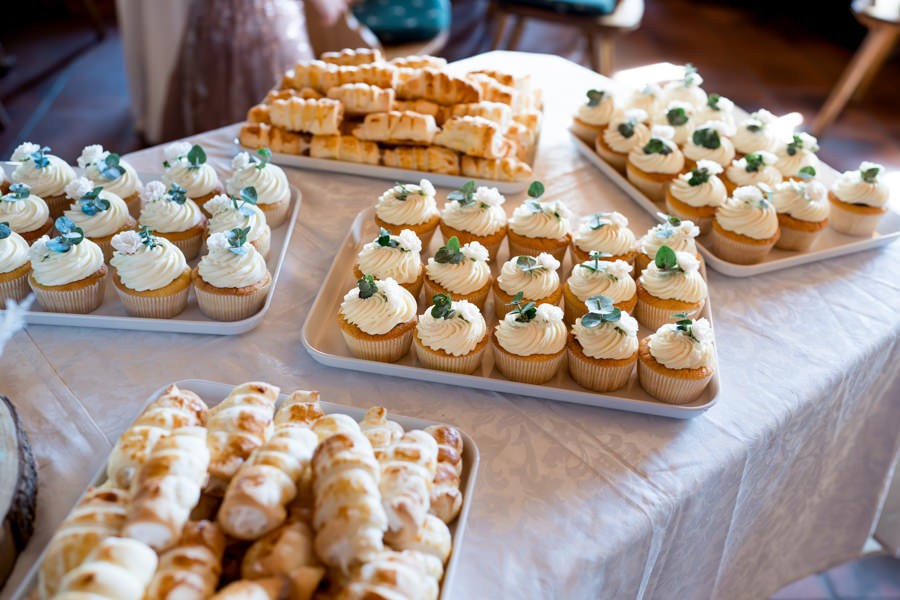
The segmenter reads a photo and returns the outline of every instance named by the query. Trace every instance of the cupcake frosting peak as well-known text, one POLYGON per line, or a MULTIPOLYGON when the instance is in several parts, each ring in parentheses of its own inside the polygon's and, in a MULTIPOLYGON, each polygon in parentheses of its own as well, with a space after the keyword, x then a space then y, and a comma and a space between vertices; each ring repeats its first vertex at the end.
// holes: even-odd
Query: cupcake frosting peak
POLYGON ((546 303, 535 306, 531 303, 527 305, 520 305, 506 314, 496 327, 496 334, 499 344, 507 351, 515 355, 524 356, 539 354, 554 354, 561 351, 565 346, 567 333, 563 318, 564 313, 559 307, 546 303))
POLYGON ((714 368, 715 350, 712 329, 707 320, 703 318, 694 320, 685 316, 676 323, 668 323, 659 328, 649 339, 649 352, 657 362, 670 369, 685 369, 714 368))
MULTIPOLYGON (((16 162, 21 162, 30 159, 35 154, 44 150, 41 146, 32 142, 25 142, 16 147, 11 157, 11 161, 16 162)), ((49 147, 45 149, 49 152, 49 147)))
POLYGON ((29 255, 32 265, 34 279, 40 284, 50 286, 63 285, 84 279, 98 271, 103 265, 104 261, 102 251, 99 246, 90 240, 83 238, 69 242, 69 239, 51 238, 45 235, 34 242, 29 251, 29 255))
POLYGON ((144 185, 140 193, 141 200, 145 203, 150 203, 163 200, 166 193, 166 186, 160 181, 152 181, 144 185))
POLYGON ((175 142, 168 145, 164 148, 163 153, 166 161, 170 163, 180 160, 188 154, 192 147, 191 143, 186 141, 178 141, 180 142, 175 142))
POLYGON ((884 169, 882 165, 866 161, 861 163, 859 169, 844 172, 833 184, 832 191, 837 199, 845 203, 882 207, 887 204, 890 194, 888 184, 882 176, 884 169))
POLYGON ((465 300, 451 301, 449 296, 441 294, 435 296, 434 304, 421 315, 417 327, 417 334, 423 345, 436 350, 441 350, 453 356, 462 356, 472 351, 484 337, 487 331, 487 325, 477 306, 465 300))
POLYGON ((529 199, 515 209, 510 220, 510 227, 514 232, 526 237, 533 238, 562 239, 570 232, 569 220, 573 213, 561 200, 543 201, 536 199, 529 199))
POLYGON ((640 123, 648 121, 649 117, 648 112, 641 108, 629 108, 622 113, 623 121, 627 122, 640 123))
POLYGON ((110 153, 104 150, 103 146, 98 144, 92 144, 84 147, 81 154, 77 159, 77 163, 80 168, 85 169, 91 165, 106 158, 110 153))
POLYGON ((651 139, 655 139, 668 141, 674 139, 675 132, 673 126, 657 124, 651 128, 651 139))
POLYGON ((204 281, 218 288, 239 288, 259 283, 265 280, 268 274, 264 257, 247 241, 247 229, 237 229, 213 233, 207 240, 208 253, 202 257, 198 266, 198 272, 204 281))
POLYGON ((340 308, 340 313, 346 321, 357 326, 361 330, 371 335, 380 335, 388 332, 398 324, 407 322, 416 317, 417 306, 415 297, 392 278, 378 280, 370 275, 365 275, 357 281, 357 286, 346 293, 340 308))
POLYGON ((78 200, 91 192, 95 187, 95 183, 84 177, 78 177, 65 186, 65 193, 68 198, 74 200, 78 200))
POLYGON ((700 170, 704 170, 711 175, 717 175, 723 172, 723 168, 720 164, 710 160, 700 159, 702 160, 697 161, 696 169, 700 170))

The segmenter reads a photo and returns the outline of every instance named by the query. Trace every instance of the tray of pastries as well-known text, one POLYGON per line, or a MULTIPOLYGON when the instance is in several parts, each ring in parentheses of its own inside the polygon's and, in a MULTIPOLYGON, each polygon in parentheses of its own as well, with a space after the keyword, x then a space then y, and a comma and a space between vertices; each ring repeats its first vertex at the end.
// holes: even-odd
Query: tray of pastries
POLYGON ((417 56, 385 60, 378 50, 348 50, 323 54, 319 60, 300 62, 283 75, 281 82, 259 104, 251 108, 237 138, 243 148, 271 147, 274 160, 282 165, 374 177, 395 181, 414 180, 424 175, 440 185, 457 186, 475 177, 510 193, 523 190, 530 179, 543 115, 539 90, 532 88, 530 76, 486 70, 457 73, 441 57, 417 56))
POLYGON ((116 443, 103 470, 62 523, 14 597, 124 599, 196 598, 282 600, 390 598, 449 599, 479 460, 478 448, 469 436, 450 425, 389 414, 379 405, 366 410, 320 401, 317 391, 282 393, 276 385, 252 381, 235 386, 199 380, 184 380, 153 393, 144 411, 116 443))

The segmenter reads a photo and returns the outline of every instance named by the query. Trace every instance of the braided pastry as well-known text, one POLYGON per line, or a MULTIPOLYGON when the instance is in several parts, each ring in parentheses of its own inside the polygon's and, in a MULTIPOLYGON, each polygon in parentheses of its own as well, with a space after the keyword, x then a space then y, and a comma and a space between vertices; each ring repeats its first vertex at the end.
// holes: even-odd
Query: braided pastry
POLYGON ((61 583, 59 592, 53 597, 58 600, 141 600, 145 589, 154 573, 157 563, 157 556, 150 547, 134 539, 109 537, 99 543, 81 565, 67 574, 61 583))
POLYGON ((385 149, 382 156, 382 161, 385 166, 395 167, 412 170, 426 171, 441 174, 458 175, 460 171, 459 156, 455 151, 437 146, 397 146, 392 148, 385 149))
POLYGON ((208 521, 200 521, 187 523, 178 544, 160 555, 157 569, 145 593, 144 600, 202 600, 214 594, 221 572, 221 562, 225 547, 225 538, 221 530, 215 523, 208 521))
POLYGON ((463 440, 458 430, 448 425, 436 425, 425 428, 425 432, 434 438, 438 446, 438 460, 431 494, 430 513, 438 517, 447 524, 452 523, 458 515, 462 504, 462 495, 460 490, 461 476, 463 465, 462 453, 463 449, 463 440))
POLYGON ((312 137, 310 148, 310 157, 321 158, 376 165, 380 163, 381 152, 377 143, 369 141, 364 141, 349 135, 318 135, 312 137))
POLYGON ((390 111, 381 113, 374 113, 366 115, 363 124, 353 129, 353 135, 362 140, 367 140, 393 144, 417 144, 430 145, 439 131, 433 116, 410 112, 390 111))
POLYGON ((422 430, 414 430, 406 433, 399 440, 377 451, 376 456, 381 466, 381 474, 379 486, 383 506, 388 519, 388 531, 384 539, 390 543, 404 539, 412 539, 418 535, 430 507, 430 494, 437 464, 438 450, 437 442, 432 436, 422 430))
POLYGON ((269 118, 272 124, 283 128, 289 131, 317 134, 339 134, 344 108, 340 102, 328 98, 318 99, 306 99, 295 97, 286 99, 275 100, 271 103, 269 109, 269 118))
POLYGON ((471 82, 443 71, 430 68, 420 70, 418 74, 403 82, 397 86, 397 97, 401 99, 423 99, 444 105, 477 102, 482 99, 480 89, 471 82))

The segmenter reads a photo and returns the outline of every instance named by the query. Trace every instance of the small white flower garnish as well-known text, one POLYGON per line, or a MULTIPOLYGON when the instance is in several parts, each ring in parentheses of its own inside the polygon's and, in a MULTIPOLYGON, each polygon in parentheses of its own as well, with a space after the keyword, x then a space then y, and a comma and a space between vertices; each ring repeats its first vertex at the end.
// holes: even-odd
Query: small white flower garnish
POLYGON ((23 161, 35 152, 39 151, 41 147, 37 144, 30 142, 24 142, 15 149, 11 157, 11 161, 15 162, 19 162, 23 161))
POLYGON ((210 214, 214 216, 223 212, 228 211, 233 209, 233 204, 231 198, 225 194, 218 194, 206 202, 203 207, 210 214))
MULTIPOLYGON (((557 322, 562 320, 564 314, 562 309, 557 306, 547 303, 542 303, 537 306, 535 319, 532 321, 553 322, 557 322)), ((513 314, 513 318, 517 317, 513 314)))
POLYGON ((143 245, 142 240, 138 232, 130 230, 115 234, 110 242, 113 248, 122 254, 129 255, 136 253, 143 245))
POLYGON ((654 83, 647 83, 640 89, 635 92, 635 94, 647 96, 652 97, 657 97, 661 94, 661 90, 660 86, 654 83))
POLYGON ((166 146, 163 152, 164 154, 165 160, 171 163, 177 161, 179 158, 184 156, 191 150, 192 144, 185 141, 181 141, 170 144, 166 146))
MULTIPOLYGON (((611 262, 605 261, 601 261, 600 264, 601 268, 605 268, 606 273, 618 280, 629 276, 633 269, 632 265, 622 260, 616 260, 611 262)), ((592 264, 592 261, 588 261, 589 264, 592 264)))
POLYGON ((559 217, 568 220, 572 218, 573 214, 567 205, 561 200, 554 200, 540 203, 545 214, 553 215, 555 213, 559 215, 559 217))
POLYGON ((474 193, 473 199, 477 202, 490 206, 499 206, 505 203, 505 197, 501 194, 497 188, 492 188, 483 186, 479 186, 474 193))
POLYGON ((65 186, 65 193, 67 197, 73 200, 78 200, 94 189, 95 184, 88 179, 82 176, 72 181, 65 186))
POLYGON ((691 331, 694 337, 702 344, 711 344, 714 340, 712 328, 708 320, 704 318, 701 318, 694 321, 691 327, 691 331))
POLYGON ((878 173, 876 178, 881 175, 884 171, 884 166, 880 164, 869 161, 862 161, 857 171, 861 174, 864 170, 865 171, 873 169, 878 169, 878 173))
POLYGON ((581 225, 583 229, 588 230, 595 223, 601 223, 615 226, 619 228, 626 228, 628 225, 628 219, 621 213, 614 211, 612 212, 600 212, 586 216, 581 219, 581 225))
MULTIPOLYGON (((713 175, 717 175, 723 172, 723 168, 720 164, 710 160, 702 159, 697 162, 697 168, 706 169, 709 174, 713 175)), ((690 178, 690 174, 691 173, 687 172, 688 178, 690 178)))
POLYGON ((800 138, 804 150, 814 154, 816 152, 820 149, 817 142, 817 138, 805 132, 801 132, 795 135, 800 138))
POLYGON ((419 181, 419 186, 424 197, 435 197, 436 191, 433 185, 428 179, 423 179, 419 181))
POLYGON ((706 122, 696 129, 707 129, 715 131, 721 136, 725 137, 733 135, 734 133, 733 129, 726 123, 720 120, 711 120, 706 122))
POLYGON ((624 332, 626 336, 633 337, 637 335, 639 329, 639 325, 636 319, 623 310, 618 321, 611 324, 615 329, 618 329, 624 332))
POLYGON ((631 121, 638 122, 645 122, 649 119, 648 114, 645 110, 638 108, 631 108, 624 111, 623 118, 622 122, 627 122, 631 121))
POLYGON ((732 197, 736 202, 751 205, 757 203, 764 198, 764 193, 758 186, 743 186, 736 188, 732 194, 732 197))
POLYGON ((251 160, 249 154, 246 152, 241 152, 235 156, 232 160, 232 167, 235 171, 239 171, 251 165, 251 160))
POLYGON ((804 184, 803 195, 807 201, 815 203, 823 203, 827 198, 827 188, 820 182, 816 180, 805 182, 800 182, 804 184))
POLYGON ((43 235, 33 243, 29 250, 29 257, 32 262, 39 262, 51 254, 53 252, 47 247, 47 243, 51 238, 47 235, 43 235))
POLYGON ((80 168, 85 169, 89 166, 106 158, 109 154, 109 152, 104 150, 103 146, 98 144, 85 146, 77 160, 77 163, 80 168))
POLYGON ((150 203, 159 201, 163 199, 166 193, 166 187, 161 181, 151 181, 144 185, 140 193, 140 197, 144 203, 150 203))
POLYGON ((665 141, 671 141, 673 138, 675 133, 674 128, 668 125, 663 125, 657 124, 652 126, 651 133, 651 137, 665 141))
POLYGON ((460 251, 467 259, 478 262, 487 262, 489 259, 489 252, 479 241, 472 241, 465 244, 460 248, 460 251))
POLYGON ((692 104, 684 101, 676 100, 672 100, 666 107, 664 112, 667 113, 672 110, 678 109, 682 109, 690 116, 694 114, 695 110, 692 104))
POLYGON ((217 232, 210 235, 207 239, 207 247, 210 253, 217 252, 227 252, 230 246, 226 232, 217 232))
POLYGON ((393 236, 400 244, 400 248, 415 253, 420 253, 422 248, 422 243, 420 239, 416 234, 416 233, 409 229, 403 229, 397 236, 393 236))
POLYGON ((699 262, 695 255, 688 252, 680 251, 675 251, 676 258, 676 262, 679 268, 680 268, 686 273, 690 273, 699 270, 699 262))
POLYGON ((536 258, 537 262, 545 269, 548 271, 555 271, 559 268, 561 263, 552 255, 548 253, 542 252, 536 258))
POLYGON ((755 120, 759 122, 764 125, 768 125, 776 121, 777 117, 772 113, 765 109, 760 109, 750 115, 750 120, 755 120))

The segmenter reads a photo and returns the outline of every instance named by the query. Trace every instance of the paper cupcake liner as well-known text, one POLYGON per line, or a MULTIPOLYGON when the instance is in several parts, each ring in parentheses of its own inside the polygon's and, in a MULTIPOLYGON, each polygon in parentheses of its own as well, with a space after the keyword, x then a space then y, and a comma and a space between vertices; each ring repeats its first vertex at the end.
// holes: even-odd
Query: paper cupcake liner
POLYGON ((574 352, 567 350, 568 356, 568 367, 571 377, 581 386, 596 392, 608 392, 622 388, 627 384, 634 369, 634 362, 616 367, 605 367, 584 359, 574 352))
POLYGON ((271 228, 267 225, 260 237, 255 240, 251 243, 267 262, 268 261, 271 241, 271 228))
POLYGON ((627 159, 627 155, 618 154, 607 149, 601 144, 596 142, 596 137, 593 145, 596 154, 599 156, 618 171, 623 174, 626 172, 627 159))
POLYGON ((190 262, 198 256, 203 243, 203 236, 199 233, 189 238, 176 240, 169 237, 164 233, 160 232, 155 232, 155 235, 166 238, 182 251, 187 261, 190 262))
POLYGON ((123 198, 123 200, 126 204, 130 215, 135 219, 139 219, 141 210, 141 201, 139 192, 136 192, 131 195, 127 197, 123 198))
POLYGON ((28 282, 28 270, 20 276, 6 281, 0 281, 0 307, 5 307, 5 299, 12 299, 18 302, 24 299, 30 292, 30 288, 28 282))
MULTIPOLYGON (((633 316, 644 326, 655 331, 664 324, 677 321, 672 315, 681 311, 668 308, 663 308, 654 306, 641 300, 639 295, 633 316)), ((697 315, 702 310, 703 304, 701 303, 693 312, 687 311, 693 315, 697 315)))
POLYGON ((151 297, 147 296, 133 295, 121 290, 118 286, 114 286, 119 297, 129 314, 137 317, 148 318, 172 318, 181 313, 186 307, 189 295, 190 285, 186 285, 184 289, 168 296, 151 297))
POLYGON ((831 202, 830 211, 829 223, 832 229, 840 233, 853 236, 866 237, 871 237, 875 231, 884 213, 870 214, 862 214, 848 211, 835 202, 831 202))
POLYGON ((713 228, 710 234, 714 253, 721 259, 737 264, 755 264, 764 260, 774 246, 776 241, 763 245, 749 244, 726 237, 713 228))
POLYGON ((711 231, 713 216, 705 217, 698 217, 694 215, 690 215, 683 212, 669 202, 668 197, 666 197, 665 205, 667 213, 677 217, 683 220, 691 220, 699 228, 701 236, 707 234, 711 231))
POLYGON ((540 359, 536 360, 532 357, 519 357, 494 348, 495 367, 508 379, 524 383, 539 384, 545 383, 555 376, 566 353, 561 351, 556 355, 541 355, 540 359))
MULTIPOLYGON (((486 285, 484 289, 475 294, 457 294, 450 292, 451 300, 466 300, 471 303, 476 305, 480 311, 484 312, 484 306, 491 289, 491 285, 486 285)), ((427 306, 431 306, 433 296, 443 292, 434 288, 426 276, 424 282, 425 295, 424 300, 427 306)))
POLYGON ((629 164, 626 168, 627 179, 653 202, 662 205, 664 202, 664 192, 667 181, 658 181, 643 177, 632 169, 629 164))
POLYGON ((221 294, 204 291, 198 285, 194 288, 200 310, 208 317, 219 321, 235 321, 247 318, 258 312, 264 304, 271 282, 253 293, 242 296, 230 294, 221 294))
POLYGON ((593 147, 594 145, 596 136, 601 133, 606 126, 606 124, 600 125, 592 125, 581 121, 576 118, 573 118, 571 130, 575 135, 587 144, 593 147))
POLYGON ((642 361, 638 360, 637 370, 639 383, 644 390, 655 398, 663 402, 680 405, 692 402, 702 393, 711 379, 712 374, 702 379, 684 379, 670 376, 660 373, 645 365, 642 361))
POLYGON ((568 248, 568 244, 549 250, 540 249, 515 242, 508 237, 509 258, 521 255, 535 256, 542 252, 547 252, 559 261, 562 269, 562 263, 568 248))
POLYGON ((56 196, 48 196, 42 197, 49 209, 50 218, 54 221, 61 216, 63 216, 64 212, 70 208, 71 200, 64 194, 56 196))
POLYGON ((341 333, 348 347, 353 355, 358 358, 382 362, 395 362, 403 357, 408 353, 414 334, 415 328, 411 327, 398 336, 385 339, 360 339, 349 334, 342 329, 341 333))
POLYGON ((417 357, 420 363, 427 368, 442 371, 464 374, 470 374, 477 370, 481 364, 483 355, 488 345, 486 344, 469 354, 461 356, 450 356, 436 352, 424 347, 417 337, 413 336, 413 345, 417 357))
POLYGON ((290 199, 286 201, 265 204, 261 203, 257 205, 265 215, 267 224, 273 229, 281 225, 286 219, 289 213, 290 205, 291 204, 290 199))
POLYGON ((92 312, 101 306, 104 297, 106 276, 97 279, 88 286, 70 290, 63 290, 49 289, 31 286, 37 301, 43 309, 49 312, 61 312, 81 314, 86 314, 92 312))
POLYGON ((774 246, 784 250, 797 251, 808 251, 823 230, 813 231, 805 231, 782 226, 780 230, 780 237, 774 246))

